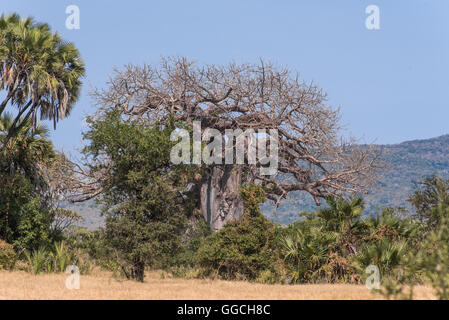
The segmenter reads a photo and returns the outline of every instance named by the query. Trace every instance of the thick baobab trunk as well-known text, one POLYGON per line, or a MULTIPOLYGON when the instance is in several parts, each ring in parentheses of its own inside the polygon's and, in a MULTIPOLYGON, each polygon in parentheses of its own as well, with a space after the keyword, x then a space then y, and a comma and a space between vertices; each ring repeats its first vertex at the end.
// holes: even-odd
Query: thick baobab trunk
POLYGON ((201 211, 206 221, 213 231, 219 230, 228 222, 232 220, 239 220, 243 214, 243 202, 239 195, 239 191, 241 184, 241 173, 234 165, 225 165, 223 166, 214 166, 210 168, 209 174, 204 180, 201 186, 201 211))

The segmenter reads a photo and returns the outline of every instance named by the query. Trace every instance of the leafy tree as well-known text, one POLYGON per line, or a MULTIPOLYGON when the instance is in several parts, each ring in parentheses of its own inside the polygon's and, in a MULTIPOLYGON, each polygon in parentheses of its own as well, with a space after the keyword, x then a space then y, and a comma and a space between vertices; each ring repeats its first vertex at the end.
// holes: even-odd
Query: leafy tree
POLYGON ((445 180, 438 176, 434 175, 423 179, 415 184, 415 189, 408 199, 408 201, 416 208, 416 215, 419 220, 426 223, 428 227, 427 229, 430 230, 434 229, 439 223, 441 221, 441 217, 434 208, 440 203, 449 201, 449 179, 445 180))
MULTIPOLYGON (((8 141, 4 148, 0 153, 0 170, 4 173, 19 173, 31 180, 36 187, 43 186, 42 175, 42 168, 50 164, 50 162, 56 158, 56 154, 51 143, 48 138, 49 134, 48 128, 43 125, 36 125, 34 128, 30 119, 25 121, 23 119, 21 130, 17 132, 15 138, 8 141)), ((8 113, 0 118, 0 143, 5 142, 10 131, 13 125, 13 119, 8 113)))
POLYGON ((328 207, 311 213, 301 212, 301 219, 283 230, 280 239, 280 249, 294 282, 314 282, 321 281, 332 282, 341 281, 358 282, 363 279, 365 268, 372 263, 380 268, 383 275, 389 273, 402 263, 401 259, 415 241, 419 226, 413 219, 400 217, 401 210, 393 208, 383 208, 380 215, 367 217, 363 217, 363 200, 359 197, 354 197, 348 200, 331 198, 327 200, 328 207))
MULTIPOLYGON (((52 144, 48 139, 48 129, 42 125, 36 125, 33 129, 32 120, 28 119, 17 133, 14 138, 9 140, 0 154, 0 237, 13 244, 18 248, 36 248, 41 245, 47 245, 60 236, 61 229, 76 218, 73 213, 69 214, 73 219, 67 219, 68 212, 61 213, 61 209, 56 209, 55 201, 47 174, 48 170, 58 156, 55 152, 52 144)), ((0 118, 0 144, 5 140, 14 120, 8 113, 0 118)))
MULTIPOLYGON (((364 206, 362 198, 357 195, 348 201, 340 198, 336 198, 332 197, 327 199, 327 203, 328 207, 317 211, 317 216, 322 219, 327 230, 337 232, 350 238, 357 230, 361 225, 361 216, 363 212, 364 206)), ((351 242, 351 239, 347 240, 351 242)))
POLYGON ((37 114, 40 113, 40 118, 53 120, 55 128, 57 122, 68 115, 79 96, 81 85, 81 78, 84 74, 84 64, 78 51, 73 44, 65 41, 56 33, 51 32, 50 27, 46 24, 34 22, 32 18, 22 18, 16 14, 0 16, 0 90, 4 90, 5 97, 0 103, 0 116, 2 116, 8 105, 17 107, 18 111, 12 122, 7 135, 0 146, 0 151, 6 148, 8 141, 14 136, 31 120, 33 127, 37 122, 37 114))
POLYGON ((104 212, 107 216, 105 232, 105 241, 113 257, 118 260, 126 277, 143 281, 145 266, 162 267, 172 264, 174 258, 181 249, 181 242, 180 238, 188 217, 196 204, 192 199, 186 187, 193 174, 193 167, 183 166, 174 166, 170 161, 170 151, 173 145, 169 138, 174 127, 173 123, 160 124, 148 127, 134 120, 124 120, 120 111, 111 110, 98 120, 89 119, 90 129, 84 136, 90 142, 83 151, 86 156, 95 159, 102 158, 107 160, 109 164, 106 169, 100 161, 92 163, 92 169, 99 171, 107 169, 107 173, 101 183, 103 192, 99 201, 104 205, 104 212))
POLYGON ((445 201, 437 204, 432 210, 434 214, 440 216, 440 222, 435 228, 427 233, 421 244, 417 249, 409 251, 403 259, 405 262, 400 276, 396 279, 389 279, 383 284, 382 293, 389 298, 412 299, 415 285, 424 283, 431 285, 438 299, 449 299, 449 204, 445 201))

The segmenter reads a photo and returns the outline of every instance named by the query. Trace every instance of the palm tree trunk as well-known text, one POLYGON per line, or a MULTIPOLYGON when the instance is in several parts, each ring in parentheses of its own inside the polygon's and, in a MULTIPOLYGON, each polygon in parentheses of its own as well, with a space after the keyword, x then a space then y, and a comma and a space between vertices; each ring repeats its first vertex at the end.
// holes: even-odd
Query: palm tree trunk
POLYGON ((13 95, 8 94, 8 95, 3 101, 0 105, 0 116, 1 116, 6 107, 7 103, 8 103, 12 96, 13 95))
POLYGON ((14 85, 14 87, 10 89, 6 97, 0 105, 0 116, 1 116, 6 107, 6 106, 9 101, 14 95, 17 89, 21 79, 18 77, 17 76, 14 85))
POLYGON ((23 108, 16 117, 13 123, 10 128, 8 133, 0 148, 0 152, 3 151, 9 141, 15 134, 21 130, 26 123, 32 113, 33 113, 37 106, 38 105, 34 104, 27 114, 21 121, 19 125, 17 127, 17 122, 19 122, 22 115, 28 108, 31 104, 32 101, 29 101, 23 108))

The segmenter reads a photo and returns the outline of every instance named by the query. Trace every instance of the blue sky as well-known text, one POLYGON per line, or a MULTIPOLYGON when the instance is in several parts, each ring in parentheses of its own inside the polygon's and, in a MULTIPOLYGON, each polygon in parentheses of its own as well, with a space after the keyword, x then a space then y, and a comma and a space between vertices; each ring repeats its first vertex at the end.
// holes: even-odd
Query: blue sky
POLYGON ((114 67, 120 67, 128 63, 156 63, 164 55, 182 55, 203 63, 257 62, 261 57, 299 71, 304 80, 316 82, 328 92, 330 104, 341 106, 342 120, 348 131, 365 142, 396 143, 408 140, 434 137, 449 133, 449 105, 447 97, 449 90, 449 0, 368 0, 238 1, 105 1, 0 0, 0 11, 7 13, 16 12, 23 16, 32 16, 38 21, 47 22, 66 39, 75 43, 86 63, 87 73, 84 83, 82 97, 69 118, 60 122, 56 131, 51 134, 56 147, 69 151, 81 146, 82 118, 94 111, 88 93, 92 87, 103 87, 114 67), (380 30, 365 29, 365 8, 372 3, 380 8, 380 30), (66 6, 76 4, 80 10, 80 30, 69 30, 65 28, 66 6))

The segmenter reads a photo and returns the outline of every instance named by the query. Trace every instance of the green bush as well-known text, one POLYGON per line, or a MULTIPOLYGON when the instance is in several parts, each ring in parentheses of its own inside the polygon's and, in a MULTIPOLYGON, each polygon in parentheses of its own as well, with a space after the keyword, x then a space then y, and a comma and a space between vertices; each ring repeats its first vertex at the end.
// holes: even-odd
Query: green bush
POLYGON ((15 263, 17 259, 17 255, 15 251, 13 245, 9 244, 2 240, 0 240, 0 270, 4 269, 5 270, 10 270, 14 268, 15 263))
POLYGON ((258 279, 262 272, 268 272, 265 270, 270 270, 274 272, 273 265, 276 260, 276 252, 274 242, 276 229, 274 224, 266 219, 261 213, 258 204, 262 202, 264 195, 262 189, 256 186, 250 186, 242 190, 242 197, 245 202, 245 211, 241 221, 232 221, 220 230, 206 238, 201 245, 196 255, 197 266, 205 270, 205 275, 209 276, 216 275, 223 279, 239 279, 254 280, 258 279))
POLYGON ((449 201, 445 199, 429 209, 433 217, 438 217, 439 224, 435 226, 433 230, 426 234, 425 237, 419 247, 409 252, 403 259, 405 262, 401 276, 396 279, 387 279, 382 288, 382 293, 389 298, 397 298, 401 299, 406 298, 412 299, 414 286, 424 283, 433 287, 435 295, 438 299, 445 300, 449 299, 449 201))
POLYGON ((410 249, 408 242, 403 240, 394 241, 385 237, 384 239, 372 243, 368 243, 362 246, 354 257, 353 262, 359 272, 364 278, 369 275, 365 274, 365 269, 370 265, 378 266, 381 278, 394 276, 393 271, 399 270, 399 268, 405 264, 404 258, 410 249))
POLYGON ((52 270, 55 272, 65 272, 68 266, 74 263, 75 259, 75 255, 74 251, 67 247, 67 245, 62 241, 58 243, 54 243, 53 250, 50 254, 50 258, 52 263, 52 270))
POLYGON ((79 249, 77 249, 70 247, 63 241, 59 242, 55 242, 51 247, 42 246, 32 251, 25 251, 25 258, 28 265, 28 270, 34 274, 55 272, 56 273, 64 273, 69 265, 75 265, 78 267, 81 274, 89 274, 93 267, 93 264, 88 254, 79 249))
POLYGON ((249 280, 253 280, 257 278, 262 270, 269 269, 273 262, 273 256, 274 252, 273 243, 275 229, 273 224, 261 215, 258 217, 245 217, 240 221, 230 222, 224 228, 217 232, 206 238, 196 254, 196 260, 199 267, 204 268, 212 275, 215 271, 221 278, 228 279, 236 279, 242 277, 249 280))
POLYGON ((38 274, 44 272, 51 272, 52 270, 52 265, 51 260, 50 253, 47 249, 43 247, 39 247, 38 249, 31 251, 33 252, 26 251, 25 254, 28 263, 30 268, 30 271, 35 274, 38 274))

